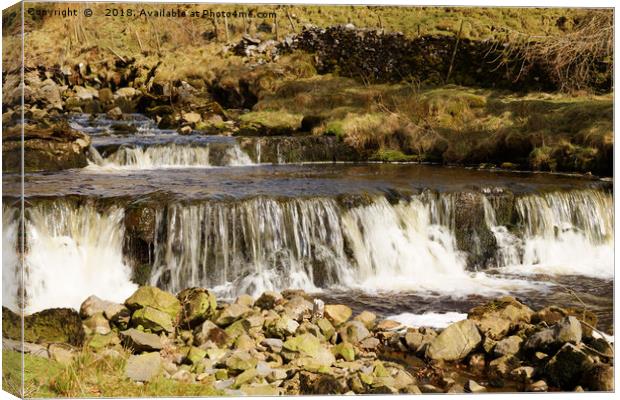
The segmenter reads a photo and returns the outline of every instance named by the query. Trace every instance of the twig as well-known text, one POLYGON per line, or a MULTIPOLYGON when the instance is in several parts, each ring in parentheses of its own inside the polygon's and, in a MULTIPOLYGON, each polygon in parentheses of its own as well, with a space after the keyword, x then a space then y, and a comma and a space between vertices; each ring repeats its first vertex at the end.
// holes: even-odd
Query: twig
POLYGON ((106 48, 110 51, 124 63, 126 63, 126 60, 119 54, 110 47, 108 47, 106 48))
POLYGON ((460 27, 457 36, 456 42, 453 51, 450 64, 449 67, 446 78, 446 83, 448 83, 453 67, 458 47, 461 37, 462 30, 464 21, 465 20, 461 19, 460 27))

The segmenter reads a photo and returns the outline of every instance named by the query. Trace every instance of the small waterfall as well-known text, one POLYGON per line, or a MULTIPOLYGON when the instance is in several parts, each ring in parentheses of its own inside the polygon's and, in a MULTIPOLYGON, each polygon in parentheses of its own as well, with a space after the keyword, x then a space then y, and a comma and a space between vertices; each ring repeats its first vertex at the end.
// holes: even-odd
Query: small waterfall
POLYGON ((19 310, 20 299, 21 263, 19 252, 19 220, 20 210, 3 204, 2 226, 2 305, 7 307, 16 312, 19 310))
POLYGON ((316 290, 315 282, 322 282, 326 286, 346 279, 343 275, 350 269, 344 254, 344 246, 338 213, 338 207, 334 200, 322 199, 279 201, 273 199, 257 198, 237 203, 209 203, 188 206, 173 205, 157 216, 157 222, 161 235, 158 239, 154 271, 151 282, 174 291, 193 285, 215 287, 224 295, 234 295, 240 293, 259 294, 266 290, 280 290, 284 288, 301 288, 311 291, 316 290))
POLYGON ((59 200, 52 203, 42 203, 26 209, 26 233, 28 242, 25 260, 25 272, 26 312, 29 313, 52 307, 72 307, 79 309, 81 302, 89 296, 93 294, 103 299, 122 302, 135 290, 136 285, 130 282, 131 273, 130 268, 123 262, 122 247, 124 233, 123 224, 123 210, 115 207, 99 211, 93 204, 79 205, 71 202, 59 200))
POLYGON ((171 143, 163 145, 155 145, 146 147, 140 146, 122 146, 115 152, 100 162, 96 162, 97 165, 110 168, 137 169, 177 168, 196 167, 227 166, 241 166, 253 164, 249 156, 241 150, 238 144, 219 144, 215 146, 218 151, 225 147, 223 154, 218 154, 214 157, 211 153, 212 144, 196 145, 171 143))
POLYGON ((518 218, 517 227, 511 233, 505 226, 498 226, 494 219, 491 206, 487 209, 488 225, 494 233, 498 243, 499 267, 509 267, 516 272, 532 272, 556 274, 572 274, 606 278, 613 278, 613 199, 611 194, 598 190, 574 190, 526 195, 515 199, 515 208, 518 218))

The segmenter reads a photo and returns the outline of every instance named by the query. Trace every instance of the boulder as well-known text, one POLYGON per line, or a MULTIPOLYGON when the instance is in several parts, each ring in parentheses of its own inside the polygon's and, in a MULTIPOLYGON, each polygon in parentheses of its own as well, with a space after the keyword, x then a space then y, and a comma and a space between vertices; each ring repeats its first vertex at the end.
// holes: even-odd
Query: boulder
POLYGON ((468 314, 468 319, 475 321, 481 333, 495 340, 500 340, 505 336, 520 323, 529 323, 534 312, 528 307, 519 302, 514 297, 506 296, 483 305, 471 309, 468 314))
POLYGON ((534 334, 527 339, 524 345, 524 349, 530 351, 552 351, 560 347, 565 343, 577 344, 581 342, 582 335, 581 324, 575 317, 569 316, 562 319, 553 326, 549 328, 546 328, 534 334))
POLYGON ((327 319, 336 327, 338 327, 348 321, 352 314, 352 309, 345 305, 326 305, 324 314, 327 319))
POLYGON ((222 346, 229 341, 229 337, 227 333, 222 329, 209 320, 207 320, 199 326, 194 330, 194 343, 199 346, 207 343, 211 342, 218 346, 222 346))
POLYGON ((247 307, 252 308, 254 304, 254 298, 251 296, 247 294, 243 294, 239 296, 238 296, 236 300, 235 301, 236 304, 239 304, 247 307))
POLYGON ((374 328, 376 322, 377 316, 373 313, 369 311, 364 310, 353 319, 362 323, 363 323, 366 328, 370 330, 374 328))
POLYGON ((283 301, 283 297, 280 293, 271 291, 266 291, 255 301, 254 305, 262 309, 267 310, 273 309, 276 305, 281 303, 283 301))
POLYGON ((105 335, 111 332, 110 324, 101 311, 84 320, 83 323, 89 332, 97 333, 98 334, 105 335))
MULTIPOLYGON (((72 309, 66 308, 55 308, 41 311, 24 317, 23 324, 24 329, 23 334, 23 340, 27 342, 36 343, 64 343, 78 347, 81 347, 84 342, 85 334, 84 328, 78 312, 72 309)), ((3 338, 18 340, 22 340, 22 321, 19 315, 14 313, 6 307, 2 307, 2 334, 3 338)))
POLYGON ((227 326, 240 319, 251 312, 251 310, 249 307, 239 304, 234 303, 229 305, 222 309, 217 317, 214 321, 216 325, 223 327, 227 326))
POLYGON ((434 340, 437 334, 434 330, 430 329, 413 329, 409 328, 406 333, 404 337, 407 347, 412 351, 416 353, 424 353, 429 344, 434 340))
POLYGON ((164 331, 169 333, 174 332, 173 321, 169 314, 165 312, 149 306, 141 308, 134 312, 131 318, 131 324, 135 327, 141 326, 145 329, 151 330, 153 332, 160 332, 164 331))
POLYGON ((523 339, 518 336, 510 336, 497 342, 493 349, 494 354, 499 357, 509 355, 513 355, 519 352, 523 339))
POLYGON ((162 350, 163 346, 161 338, 157 335, 136 330, 132 328, 124 331, 120 332, 120 336, 122 339, 124 345, 130 348, 135 352, 149 352, 162 350))
POLYGON ((562 389, 567 390, 572 390, 580 381, 583 372, 587 370, 593 363, 591 359, 582 349, 571 343, 566 343, 549 361, 546 366, 544 371, 549 383, 562 389))
POLYGON ((45 109, 51 109, 62 110, 63 106, 61 96, 61 92, 59 87, 54 81, 50 79, 45 79, 33 92, 33 100, 37 101, 45 105, 45 109))
POLYGON ((355 349, 351 343, 344 342, 332 347, 332 351, 335 356, 343 359, 346 361, 355 361, 355 349))
POLYGON ((125 301, 125 305, 132 311, 138 310, 147 306, 165 313, 170 317, 172 321, 176 321, 181 309, 180 301, 172 294, 164 291, 156 287, 148 286, 142 286, 131 296, 125 301))
POLYGON ((118 107, 115 107, 107 111, 106 116, 111 119, 114 120, 120 120, 123 118, 123 114, 122 110, 118 107))
POLYGON ((336 331, 332 324, 326 318, 323 318, 316 320, 316 324, 319 328, 324 338, 329 341, 332 338, 336 331))
POLYGON ((519 360, 515 357, 511 355, 506 355, 493 360, 488 364, 488 370, 489 376, 495 379, 500 379, 505 378, 509 376, 510 372, 519 366, 519 360))
POLYGON ((364 339, 370 336, 370 333, 363 323, 359 321, 349 321, 344 324, 338 331, 339 334, 343 341, 348 343, 357 344, 364 339))
POLYGON ((177 297, 180 301, 182 310, 181 317, 181 324, 192 328, 196 326, 215 315, 217 307, 217 303, 216 296, 207 290, 202 288, 189 288, 180 292, 177 297))
MULTIPOLYGON (((572 308, 562 308, 554 306, 548 306, 538 311, 532 315, 531 322, 537 324, 544 321, 550 327, 565 317, 572 316, 584 321, 591 326, 596 327, 598 321, 598 317, 592 311, 572 308)), ((582 323, 583 336, 592 336, 592 328, 582 323)))
POLYGON ((159 353, 155 352, 151 353, 146 353, 139 355, 131 355, 127 361, 125 368, 125 376, 134 381, 143 382, 149 382, 160 373, 162 366, 162 360, 159 353))
POLYGON ((198 364, 204 360, 207 354, 207 352, 206 351, 194 346, 191 346, 188 351, 187 356, 186 354, 186 359, 189 363, 193 365, 197 365, 198 364))
POLYGON ((301 296, 294 296, 284 303, 284 313, 289 317, 299 322, 300 322, 305 318, 310 318, 312 313, 313 308, 313 304, 301 296))
POLYGON ((286 316, 281 317, 283 318, 277 318, 266 323, 266 328, 265 332, 267 336, 276 338, 285 339, 295 333, 299 327, 299 323, 293 319, 286 316))
POLYGON ((593 365, 584 372, 580 383, 587 389, 593 391, 611 392, 614 391, 614 375, 613 366, 606 364, 598 363, 593 365))
POLYGON ((468 319, 457 322, 450 325, 439 334, 430 344, 427 349, 426 355, 431 359, 435 360, 456 361, 464 358, 481 343, 482 338, 474 321, 468 319))
POLYGON ((235 351, 231 356, 227 358, 225 363, 227 368, 231 370, 238 371, 254 370, 257 364, 257 359, 251 355, 249 351, 235 351))
POLYGON ((72 363, 77 353, 74 348, 65 344, 50 344, 47 350, 49 354, 49 358, 66 366, 72 363))
POLYGON ((103 300, 96 296, 92 295, 83 302, 80 307, 80 316, 85 319, 93 316, 98 313, 104 313, 105 310, 112 305, 117 304, 115 303, 103 300))

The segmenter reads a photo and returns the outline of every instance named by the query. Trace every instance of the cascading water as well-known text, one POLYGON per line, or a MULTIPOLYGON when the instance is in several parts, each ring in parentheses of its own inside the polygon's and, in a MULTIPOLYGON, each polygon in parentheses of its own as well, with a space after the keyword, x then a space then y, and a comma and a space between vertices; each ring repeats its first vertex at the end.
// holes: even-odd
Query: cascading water
POLYGON ((241 150, 238 144, 226 145, 223 153, 214 158, 211 154, 211 144, 197 145, 169 143, 164 145, 142 146, 123 146, 106 158, 95 163, 100 167, 108 168, 131 169, 181 168, 192 167, 235 166, 253 165, 252 161, 248 155, 241 150))
POLYGON ((2 225, 2 304, 7 307, 15 311, 19 309, 20 300, 21 296, 19 291, 21 279, 21 272, 20 268, 21 264, 18 248, 19 210, 8 206, 3 206, 2 225))
MULTIPOLYGON (((509 278, 467 270, 466 253, 457 248, 455 219, 459 194, 425 192, 394 204, 379 196, 366 204, 347 209, 332 197, 281 199, 260 197, 238 201, 207 201, 192 204, 170 203, 156 210, 153 264, 149 283, 174 291, 193 286, 214 287, 220 296, 233 296, 243 293, 258 295, 264 291, 297 288, 313 291, 331 287, 376 291, 410 291, 423 294, 486 295, 533 289, 537 284, 514 276, 509 278)), ((59 200, 54 202, 42 202, 26 210, 26 282, 27 310, 32 311, 55 306, 79 306, 82 300, 92 294, 120 302, 134 290, 130 269, 123 260, 124 210, 59 200)), ((485 222, 496 237, 497 249, 494 259, 499 270, 519 274, 532 272, 610 277, 613 272, 613 201, 610 193, 597 190, 574 190, 516 196, 513 207, 514 213, 511 226, 499 226, 494 204, 482 194, 485 222)), ((16 226, 8 218, 3 225, 3 244, 8 248, 16 234, 16 226)), ((5 252, 2 264, 9 265, 13 256, 5 252)), ((13 286, 7 293, 18 293, 13 286)))
POLYGON ((122 302, 138 287, 131 280, 131 270, 123 261, 122 247, 124 234, 123 223, 124 210, 114 207, 99 212, 93 204, 79 205, 71 202, 59 200, 52 203, 44 203, 26 207, 26 231, 27 241, 25 259, 25 282, 26 304, 25 309, 27 313, 53 307, 72 307, 79 309, 81 303, 84 299, 93 294, 103 299, 122 302))
POLYGON ((502 226, 497 226, 492 207, 486 207, 487 222, 495 234, 498 243, 500 258, 500 267, 508 267, 511 271, 519 273, 534 272, 538 273, 582 275, 601 278, 613 278, 613 199, 610 193, 597 190, 581 190, 575 191, 554 192, 523 196, 514 200, 519 221, 516 229, 521 237, 502 226))

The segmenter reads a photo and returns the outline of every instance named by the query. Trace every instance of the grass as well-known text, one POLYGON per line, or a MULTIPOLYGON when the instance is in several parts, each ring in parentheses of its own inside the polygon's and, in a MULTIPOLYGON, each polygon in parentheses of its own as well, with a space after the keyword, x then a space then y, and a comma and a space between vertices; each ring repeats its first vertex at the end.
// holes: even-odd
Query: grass
MULTIPOLYGON (((25 380, 26 396, 31 397, 125 397, 186 396, 216 396, 221 394, 208 383, 188 384, 165 378, 161 375, 152 381, 144 384, 137 384, 125 377, 124 372, 125 361, 128 356, 127 351, 119 350, 119 356, 107 356, 90 351, 84 350, 72 363, 65 367, 54 361, 40 357, 25 355, 25 380)), ((19 373, 21 362, 20 353, 6 350, 3 353, 3 389, 15 394, 14 388, 19 389, 19 373)))
POLYGON ((613 142, 613 95, 527 93, 522 94, 486 89, 467 88, 451 85, 423 88, 405 83, 390 85, 364 85, 350 79, 328 75, 280 82, 273 95, 264 96, 253 109, 321 117, 323 122, 312 130, 315 135, 334 135, 375 159, 397 161, 414 159, 452 163, 476 164, 486 162, 540 170, 581 171, 609 172, 613 142))

